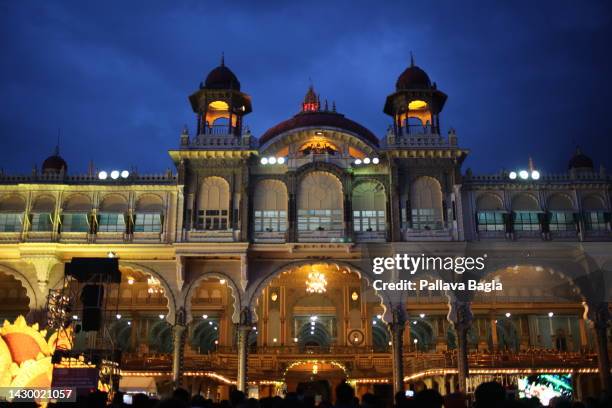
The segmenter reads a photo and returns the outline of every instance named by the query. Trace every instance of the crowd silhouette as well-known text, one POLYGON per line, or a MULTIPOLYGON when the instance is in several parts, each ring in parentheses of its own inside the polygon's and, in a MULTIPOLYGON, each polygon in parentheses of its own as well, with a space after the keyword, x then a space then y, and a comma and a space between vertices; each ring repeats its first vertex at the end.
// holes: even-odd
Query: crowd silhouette
MULTIPOLYGON (((612 401, 603 394, 598 398, 590 397, 582 401, 574 401, 558 397, 551 399, 548 406, 543 406, 537 398, 510 399, 502 385, 496 382, 484 382, 477 387, 471 400, 461 393, 453 393, 442 396, 438 391, 431 389, 422 390, 409 398, 402 392, 396 394, 392 407, 388 405, 375 394, 367 393, 357 399, 354 389, 348 384, 343 382, 335 388, 335 404, 328 401, 316 401, 314 396, 290 392, 284 397, 247 398, 243 392, 235 390, 230 393, 229 400, 215 402, 200 395, 191 396, 187 390, 180 388, 175 389, 170 397, 159 400, 143 394, 133 394, 130 405, 124 402, 123 393, 116 392, 112 402, 108 403, 106 393, 97 392, 85 397, 79 397, 76 402, 49 403, 47 407, 96 408, 316 408, 475 408, 612 408, 612 401)), ((16 403, 0 402, 0 407, 37 407, 37 403, 16 403)))

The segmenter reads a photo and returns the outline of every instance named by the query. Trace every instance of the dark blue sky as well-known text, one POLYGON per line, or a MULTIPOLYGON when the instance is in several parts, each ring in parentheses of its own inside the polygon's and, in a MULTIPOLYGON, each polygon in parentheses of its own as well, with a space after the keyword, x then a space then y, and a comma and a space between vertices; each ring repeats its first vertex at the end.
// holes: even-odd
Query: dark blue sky
POLYGON ((310 77, 321 96, 337 102, 338 110, 382 137, 391 120, 381 112, 386 95, 392 93, 397 76, 408 66, 410 50, 419 64, 449 97, 440 120, 445 133, 450 126, 456 128, 461 145, 472 150, 465 166, 484 173, 526 164, 528 154, 544 172, 564 171, 575 144, 612 171, 612 51, 612 13, 607 1, 492 1, 473 2, 443 1, 400 2, 370 1, 250 1, 138 2, 26 1, 1 1, 0 6, 0 126, 1 168, 13 173, 27 173, 53 151, 61 127, 61 150, 71 173, 83 173, 92 158, 98 168, 127 168, 134 164, 141 171, 162 171, 172 166, 166 151, 178 145, 180 131, 185 122, 193 132, 195 120, 186 98, 213 67, 218 65, 221 52, 253 100, 253 112, 245 119, 256 136, 297 112, 310 77))

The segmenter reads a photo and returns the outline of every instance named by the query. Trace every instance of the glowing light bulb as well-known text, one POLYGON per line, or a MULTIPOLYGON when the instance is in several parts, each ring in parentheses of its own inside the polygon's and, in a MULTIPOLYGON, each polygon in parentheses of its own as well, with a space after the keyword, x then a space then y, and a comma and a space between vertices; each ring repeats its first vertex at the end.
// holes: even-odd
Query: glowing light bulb
POLYGON ((277 163, 279 164, 283 164, 285 163, 285 159, 284 157, 281 157, 277 158, 277 163))
POLYGON ((118 179, 120 175, 119 171, 117 170, 113 170, 110 175, 110 177, 114 180, 118 179))
POLYGON ((371 161, 371 159, 367 157, 363 159, 363 163, 365 164, 369 164, 371 161))
POLYGON ((362 164, 362 160, 360 159, 356 159, 354 163, 357 165, 361 165, 362 164))
POLYGON ((130 171, 124 170, 121 173, 121 177, 125 179, 126 178, 128 178, 130 173, 128 172, 130 171))
POLYGON ((260 163, 263 165, 267 165, 268 163, 268 158, 264 157, 262 159, 261 157, 260 163))
POLYGON ((519 173, 519 177, 524 180, 525 180, 529 177, 529 173, 525 170, 521 170, 519 173))
POLYGON ((268 163, 271 164, 276 164, 277 162, 277 161, 276 157, 272 157, 268 158, 268 163))
POLYGON ((373 158, 372 161, 373 164, 378 164, 380 162, 379 158, 375 157, 377 158, 373 158))
POLYGON ((531 173, 531 178, 534 180, 538 180, 540 179, 540 175, 539 171, 535 170, 534 169, 531 173))
POLYGON ((106 171, 100 171, 98 175, 98 178, 101 180, 105 180, 107 179, 108 175, 106 171))

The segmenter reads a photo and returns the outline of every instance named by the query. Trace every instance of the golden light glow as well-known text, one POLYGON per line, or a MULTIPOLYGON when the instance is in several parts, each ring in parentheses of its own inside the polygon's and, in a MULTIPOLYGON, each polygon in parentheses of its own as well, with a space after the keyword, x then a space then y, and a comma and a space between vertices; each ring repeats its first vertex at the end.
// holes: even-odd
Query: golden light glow
POLYGON ((354 301, 357 301, 359 297, 359 294, 355 291, 353 291, 351 295, 351 299, 354 301))
POLYGON ((278 296, 276 292, 273 292, 271 295, 271 299, 273 302, 277 302, 276 301, 278 298, 278 296))
POLYGON ((211 110, 226 111, 230 108, 229 107, 227 103, 223 101, 214 101, 209 104, 209 107, 211 110))
POLYGON ((308 274, 308 278, 306 282, 306 289, 307 293, 325 293, 326 291, 327 281, 324 274, 320 272, 313 271, 308 274))
POLYGON ((413 100, 415 101, 411 101, 408 106, 409 110, 419 110, 426 109, 428 105, 427 104, 425 101, 419 100, 413 100))
POLYGON ((315 364, 313 364, 312 369, 312 374, 315 374, 315 376, 318 372, 318 366, 315 362, 315 364))

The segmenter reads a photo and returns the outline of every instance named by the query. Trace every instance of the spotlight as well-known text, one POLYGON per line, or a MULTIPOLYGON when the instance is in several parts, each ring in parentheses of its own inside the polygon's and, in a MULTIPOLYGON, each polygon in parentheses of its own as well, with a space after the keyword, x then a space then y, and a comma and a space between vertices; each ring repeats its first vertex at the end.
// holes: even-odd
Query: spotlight
POLYGON ((377 323, 376 319, 375 321, 374 319, 372 322, 373 325, 376 325, 377 323))
POLYGON ((293 340, 295 340, 293 341, 297 343, 298 342, 298 338, 296 336, 293 340))
POLYGON ((379 158, 375 157, 377 158, 373 158, 372 161, 373 164, 378 164, 380 162, 379 158))
POLYGON ((273 342, 276 343, 277 342, 277 338, 273 338, 273 342))
POLYGON ((521 170, 520 172, 519 170, 519 177, 524 180, 525 180, 529 177, 529 173, 525 170, 521 170))
POLYGON ((130 172, 126 170, 122 170, 124 171, 121 171, 121 177, 125 179, 129 177, 130 172))
POLYGON ((213 325, 213 322, 211 321, 209 321, 209 325, 213 325))
POLYGON ((418 343, 418 339, 416 337, 413 341, 414 344, 416 345, 418 343))
POLYGON ((206 314, 204 314, 202 315, 203 319, 207 319, 208 317, 208 315, 206 314))
POLYGON ((114 258, 116 257, 116 253, 115 253, 111 251, 110 250, 107 254, 107 257, 110 258, 114 258))
POLYGON ((363 163, 366 164, 370 164, 371 160, 369 157, 367 157, 363 159, 363 163))
POLYGON ((419 315, 421 319, 425 318, 426 315, 423 313, 422 313, 419 315))
POLYGON ((165 317, 165 315, 164 314, 159 314, 158 318, 159 317, 162 321, 165 317))
POLYGON ((105 180, 107 179, 108 175, 106 171, 100 171, 98 175, 98 178, 101 180, 105 180))
POLYGON ((253 326, 252 329, 255 330, 256 330, 256 326, 253 326))
POLYGON ((117 170, 113 170, 110 175, 110 177, 114 180, 118 179, 120 175, 119 171, 117 170))
POLYGON ((508 312, 505 314, 506 318, 510 318, 511 317, 511 313, 508 312))
POLYGON ((127 281, 127 282, 129 285, 133 285, 134 283, 134 278, 130 277, 129 277, 127 281))
POLYGON ((317 316, 311 316, 310 319, 312 321, 316 321, 317 320, 317 316))
POLYGON ((226 282, 226 280, 224 279, 220 279, 219 283, 221 284, 225 284, 226 282))
POLYGON ((78 320, 78 315, 73 315, 72 318, 74 320, 78 320))
POLYGON ((268 163, 273 165, 274 164, 278 163, 277 162, 277 161, 276 157, 271 157, 269 158, 268 159, 268 163))
POLYGON ((382 316, 383 315, 379 314, 375 317, 380 320, 381 318, 382 320, 382 316))
POLYGON ((553 312, 549 312, 548 315, 548 317, 553 317, 554 315, 554 313, 553 312))
POLYGON ((285 159, 284 157, 281 157, 277 158, 277 163, 279 164, 283 164, 285 163, 285 159))
POLYGON ((260 162, 263 166, 264 165, 268 164, 268 158, 264 157, 262 158, 261 158, 260 162))
POLYGON ((356 159, 354 163, 357 165, 361 165, 362 164, 362 160, 360 159, 356 159))
POLYGON ((517 177, 517 173, 515 171, 511 171, 509 174, 509 177, 511 180, 515 180, 517 177))
POLYGON ((121 319, 122 315, 120 314, 116 314, 116 317, 118 320, 121 319))
POLYGON ((128 326, 131 326, 131 321, 129 321, 127 322, 128 326))
POLYGON ((535 170, 534 169, 531 173, 531 178, 534 180, 539 180, 540 176, 540 175, 539 171, 535 170))
POLYGON ((218 327, 216 326, 214 326, 214 330, 218 330, 218 327))

